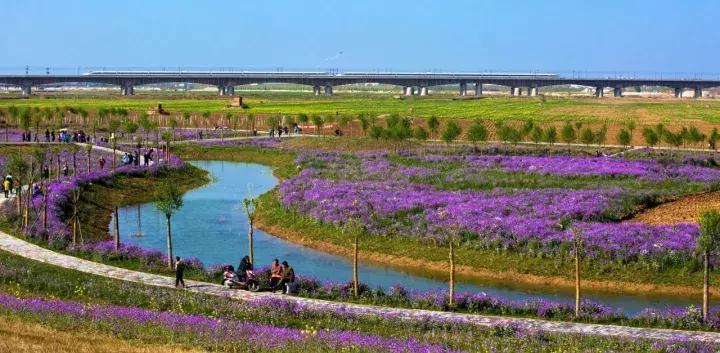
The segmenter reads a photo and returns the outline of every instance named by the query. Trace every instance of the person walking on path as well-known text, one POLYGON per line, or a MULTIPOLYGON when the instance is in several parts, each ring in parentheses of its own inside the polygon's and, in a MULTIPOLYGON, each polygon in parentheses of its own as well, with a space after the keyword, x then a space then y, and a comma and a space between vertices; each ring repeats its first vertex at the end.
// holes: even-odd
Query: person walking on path
POLYGON ((290 294, 291 292, 290 287, 295 283, 295 279, 294 268, 290 267, 287 261, 282 261, 282 278, 280 282, 281 289, 283 294, 290 294))
POLYGON ((8 178, 4 178, 3 181, 3 190, 5 198, 9 198, 10 191, 11 187, 11 183, 9 179, 8 178))
POLYGON ((104 164, 105 166, 106 161, 103 156, 101 156, 98 162, 99 164, 99 166, 101 170, 104 169, 104 164))
POLYGON ((177 256, 176 259, 175 270, 176 276, 175 287, 185 288, 185 284, 183 279, 185 267, 186 266, 179 256, 177 256))
POLYGON ((280 264, 278 259, 274 259, 272 264, 271 267, 271 272, 270 285, 272 293, 276 293, 275 292, 279 283, 283 277, 283 269, 281 265, 280 264))

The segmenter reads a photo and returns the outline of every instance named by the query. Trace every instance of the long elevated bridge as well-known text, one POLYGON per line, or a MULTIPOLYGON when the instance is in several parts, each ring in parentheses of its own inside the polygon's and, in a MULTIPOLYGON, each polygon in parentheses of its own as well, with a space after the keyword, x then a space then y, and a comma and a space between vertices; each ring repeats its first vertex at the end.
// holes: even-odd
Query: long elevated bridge
POLYGON ((536 95, 541 87, 574 85, 592 87, 596 96, 602 97, 606 88, 610 88, 616 97, 621 97, 626 87, 649 86, 666 87, 672 89, 676 97, 682 97, 684 91, 691 90, 696 98, 701 97, 704 89, 720 87, 720 80, 694 79, 662 79, 622 78, 574 78, 564 77, 554 74, 510 74, 466 73, 423 73, 307 72, 253 72, 247 71, 225 72, 199 71, 94 71, 83 74, 73 75, 0 75, 0 85, 16 86, 21 88, 24 95, 30 95, 33 88, 64 83, 92 83, 118 86, 123 95, 133 95, 135 86, 164 83, 194 83, 218 86, 218 95, 234 95, 235 87, 240 85, 270 83, 288 83, 312 86, 315 95, 332 95, 333 87, 351 84, 371 83, 395 85, 403 88, 403 95, 428 95, 428 87, 444 85, 457 85, 461 96, 468 95, 469 88, 474 91, 474 95, 482 95, 484 84, 507 86, 511 95, 536 95))

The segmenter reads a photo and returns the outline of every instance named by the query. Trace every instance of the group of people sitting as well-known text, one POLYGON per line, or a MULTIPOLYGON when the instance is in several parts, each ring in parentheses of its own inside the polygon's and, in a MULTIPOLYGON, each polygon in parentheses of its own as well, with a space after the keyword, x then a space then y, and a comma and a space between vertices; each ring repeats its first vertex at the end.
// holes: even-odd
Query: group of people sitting
MULTIPOLYGON (((281 290, 283 294, 297 293, 294 270, 286 260, 280 263, 278 259, 274 259, 271 265, 269 285, 272 292, 274 293, 278 290, 281 290)), ((246 273, 253 270, 253 265, 248 255, 241 259, 237 272, 242 281, 246 280, 246 273)))

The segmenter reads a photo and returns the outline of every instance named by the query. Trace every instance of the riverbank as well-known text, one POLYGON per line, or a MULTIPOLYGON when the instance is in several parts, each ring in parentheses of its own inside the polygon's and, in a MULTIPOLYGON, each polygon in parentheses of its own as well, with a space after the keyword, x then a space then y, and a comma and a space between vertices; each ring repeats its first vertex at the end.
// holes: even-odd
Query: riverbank
MULTIPOLYGON (((548 268, 548 262, 535 258, 520 258, 494 253, 460 248, 456 250, 456 263, 455 270, 458 277, 478 281, 489 281, 495 283, 508 283, 538 288, 563 288, 567 290, 573 289, 575 285, 570 264, 561 265, 567 276, 532 274, 533 270, 548 268), (505 263, 509 269, 512 264, 526 272, 502 270, 502 265, 492 268, 482 267, 482 263, 505 263)), ((259 229, 297 244, 325 252, 349 258, 353 257, 352 239, 333 227, 314 222, 294 212, 286 210, 279 203, 277 190, 261 195, 257 223, 259 229)), ((397 268, 413 273, 436 277, 447 277, 449 269, 446 250, 408 239, 395 240, 376 236, 361 242, 360 258, 364 261, 397 268)), ((647 283, 629 280, 592 279, 592 274, 585 274, 581 284, 583 288, 607 293, 641 295, 655 294, 688 297, 700 296, 700 281, 697 287, 682 285, 647 283)), ((650 274, 629 271, 623 277, 649 278, 650 274)), ((654 274, 657 279, 673 279, 671 274, 654 274)), ((711 294, 720 296, 720 288, 711 287, 711 294)))
MULTIPOLYGON (((570 289, 574 287, 573 270, 570 264, 543 258, 513 254, 504 254, 476 249, 459 248, 457 256, 456 270, 459 276, 477 281, 508 282, 536 287, 545 287, 570 289)), ((583 287, 595 291, 641 295, 655 294, 688 297, 698 296, 700 292, 701 276, 700 272, 690 273, 682 269, 666 269, 660 272, 652 268, 628 265, 608 265, 599 267, 586 263, 583 267, 583 287)), ((261 229, 289 241, 333 254, 350 257, 352 253, 352 240, 334 227, 319 223, 288 210, 279 203, 277 192, 273 191, 261 196, 261 202, 258 208, 258 224, 261 229)), ((361 258, 365 261, 399 268, 410 272, 430 274, 438 278, 443 278, 448 274, 446 250, 438 251, 437 246, 413 239, 395 239, 386 237, 372 236, 361 244, 361 258)), ((294 153, 253 147, 213 146, 184 146, 180 154, 191 157, 261 163, 275 167, 275 175, 283 180, 297 172, 291 166, 294 153)), ((720 289, 711 288, 712 294, 720 294, 720 289)))

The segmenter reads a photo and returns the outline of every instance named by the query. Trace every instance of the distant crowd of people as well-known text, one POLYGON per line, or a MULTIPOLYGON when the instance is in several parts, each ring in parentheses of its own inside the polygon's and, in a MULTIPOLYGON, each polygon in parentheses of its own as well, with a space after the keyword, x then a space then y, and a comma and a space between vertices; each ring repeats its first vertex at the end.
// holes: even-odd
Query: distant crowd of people
MULTIPOLYGON (((130 165, 139 166, 141 162, 141 148, 138 147, 133 153, 129 152, 124 153, 123 157, 121 159, 121 163, 124 165, 130 165)), ((150 148, 142 154, 142 160, 143 166, 149 166, 153 159, 154 149, 150 148)))

